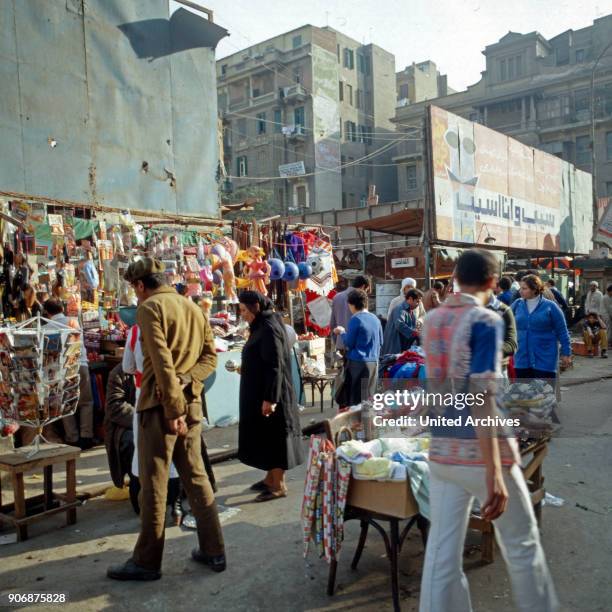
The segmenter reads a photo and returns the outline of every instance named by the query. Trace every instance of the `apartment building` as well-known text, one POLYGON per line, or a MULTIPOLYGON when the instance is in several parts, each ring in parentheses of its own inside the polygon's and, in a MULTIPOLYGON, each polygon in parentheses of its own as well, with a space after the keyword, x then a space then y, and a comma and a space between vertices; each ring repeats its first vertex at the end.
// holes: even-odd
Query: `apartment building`
POLYGON ((271 191, 280 214, 365 206, 373 185, 380 202, 397 200, 397 182, 391 157, 395 136, 395 60, 393 55, 373 44, 363 45, 331 28, 305 25, 217 61, 218 108, 223 121, 225 171, 234 189, 249 184, 271 191))
MULTIPOLYGON (((431 103, 509 135, 529 145, 542 149, 576 165, 580 169, 594 173, 598 198, 612 195, 612 46, 607 47, 612 40, 612 14, 593 21, 593 25, 577 30, 568 30, 548 40, 536 31, 526 34, 510 32, 483 51, 486 63, 481 80, 464 91, 431 99, 425 99, 398 106, 395 117, 399 132, 420 134, 427 105, 431 103), (594 99, 595 150, 592 145, 591 93, 594 99), (591 92, 591 78, 594 77, 594 88, 591 92), (595 153, 596 166, 591 165, 595 153)), ((398 164, 398 194, 400 201, 423 197, 425 190, 425 174, 423 154, 423 140, 399 143, 393 160, 398 164)))
POLYGON ((448 80, 446 75, 442 75, 433 61, 429 60, 419 63, 414 63, 396 74, 397 106, 399 107, 414 103, 446 96, 456 92, 448 86, 448 80))

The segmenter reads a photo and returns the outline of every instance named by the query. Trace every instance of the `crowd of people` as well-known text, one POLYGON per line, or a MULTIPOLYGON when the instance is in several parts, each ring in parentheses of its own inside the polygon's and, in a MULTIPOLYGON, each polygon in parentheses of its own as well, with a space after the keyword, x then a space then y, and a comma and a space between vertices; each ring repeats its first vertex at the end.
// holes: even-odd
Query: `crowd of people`
MULTIPOLYGON (((105 422, 106 448, 113 483, 121 488, 129 477, 129 495, 135 512, 140 515, 140 533, 131 557, 124 563, 110 567, 106 575, 117 580, 158 580, 161 576, 167 505, 176 525, 183 517, 182 500, 186 495, 197 528, 198 545, 192 552, 193 560, 218 573, 226 569, 225 546, 214 495, 216 487, 202 432, 204 383, 218 365, 211 324, 223 324, 210 315, 210 303, 193 301, 165 283, 163 263, 146 257, 130 265, 125 276, 138 295, 137 324, 130 330, 122 362, 109 374, 105 422)), ((460 256, 454 276, 421 292, 413 278, 403 279, 400 294, 390 302, 386 319, 368 311, 369 280, 361 275, 332 299, 332 342, 345 363, 341 408, 358 405, 376 390, 380 357, 421 347, 429 378, 447 379, 451 370, 470 384, 486 385, 498 374, 508 377, 556 379, 560 364, 569 365, 571 347, 563 297, 552 282, 544 283, 533 271, 497 278, 495 260, 485 251, 473 249, 460 256)), ((461 550, 473 497, 479 498, 483 517, 496 521, 514 587, 532 609, 555 610, 555 595, 540 544, 537 527, 511 436, 480 436, 479 432, 461 430, 450 445, 443 430, 433 430, 431 452, 431 530, 425 558, 421 610, 469 609, 469 591, 461 567, 461 550)), ((252 484, 256 502, 267 502, 287 496, 285 472, 303 463, 305 459, 290 351, 295 339, 267 297, 253 290, 239 295, 239 315, 250 328, 238 370, 240 381, 239 460, 266 473, 263 479, 252 484)), ((583 326, 585 344, 606 356, 612 285, 604 297, 592 283, 587 298, 587 311, 583 326)), ((69 432, 80 441, 90 438, 89 408, 84 407, 69 432)), ((53 322, 75 324, 64 316, 61 303, 52 298, 42 304, 43 314, 53 322)), ((85 391, 83 403, 92 401, 85 391)), ((491 404, 481 411, 495 411, 491 404)))

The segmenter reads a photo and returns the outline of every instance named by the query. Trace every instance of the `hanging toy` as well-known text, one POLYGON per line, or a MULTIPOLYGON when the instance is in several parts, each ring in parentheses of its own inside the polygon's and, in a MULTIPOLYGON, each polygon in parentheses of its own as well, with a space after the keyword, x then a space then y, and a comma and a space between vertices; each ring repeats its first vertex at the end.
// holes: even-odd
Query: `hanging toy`
POLYGON ((307 262, 310 266, 312 271, 311 275, 315 276, 321 273, 324 269, 324 263, 321 257, 315 256, 309 258, 307 262))
POLYGON ((285 272, 285 264, 281 259, 277 258, 268 258, 268 263, 271 269, 270 274, 270 280, 281 280, 285 272))
POLYGON ((299 276, 300 280, 305 280, 309 278, 313 274, 313 270, 311 265, 307 262, 302 262, 298 264, 299 276))
POLYGON ((213 272, 213 283, 218 286, 222 285, 223 283, 223 275, 222 270, 218 269, 213 272))
POLYGON ((283 275, 282 280, 289 282, 293 282, 299 279, 299 268, 295 263, 291 261, 287 261, 285 264, 285 271, 283 275))
POLYGON ((252 246, 247 251, 250 258, 247 260, 245 268, 250 282, 249 287, 251 290, 260 292, 266 297, 268 293, 266 285, 270 282, 271 267, 269 263, 263 259, 264 251, 260 247, 252 246))
POLYGON ((233 303, 238 303, 238 298, 236 292, 236 285, 232 259, 230 255, 223 245, 219 244, 215 244, 211 250, 211 257, 215 256, 220 263, 216 267, 213 263, 213 268, 215 271, 220 270, 222 274, 224 290, 224 294, 227 300, 233 303))

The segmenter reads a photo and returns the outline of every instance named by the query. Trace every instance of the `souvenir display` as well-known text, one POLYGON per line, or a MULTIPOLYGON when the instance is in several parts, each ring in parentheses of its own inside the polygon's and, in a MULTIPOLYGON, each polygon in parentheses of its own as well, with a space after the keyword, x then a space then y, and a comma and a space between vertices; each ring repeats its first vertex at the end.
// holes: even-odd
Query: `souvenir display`
POLYGON ((32 455, 38 450, 44 426, 75 412, 79 397, 79 362, 81 351, 82 335, 80 331, 45 318, 39 315, 20 324, 0 328, 0 414, 4 420, 35 428, 37 433, 33 443, 32 455))

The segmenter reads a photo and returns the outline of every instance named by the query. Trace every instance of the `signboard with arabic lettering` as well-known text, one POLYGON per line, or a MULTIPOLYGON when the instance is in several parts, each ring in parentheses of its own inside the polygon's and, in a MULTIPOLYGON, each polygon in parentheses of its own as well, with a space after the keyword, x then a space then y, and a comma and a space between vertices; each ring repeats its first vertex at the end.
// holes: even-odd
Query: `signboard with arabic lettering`
MULTIPOLYGON (((612 248, 612 198, 606 198, 607 202, 607 206, 601 216, 597 232, 596 241, 612 248)), ((600 198, 600 201, 605 199, 600 198)))
POLYGON ((471 122, 432 105, 430 109, 432 171, 434 192, 434 214, 435 240, 468 244, 493 244, 499 247, 563 253, 588 254, 592 245, 592 176, 564 161, 479 124, 471 122))

